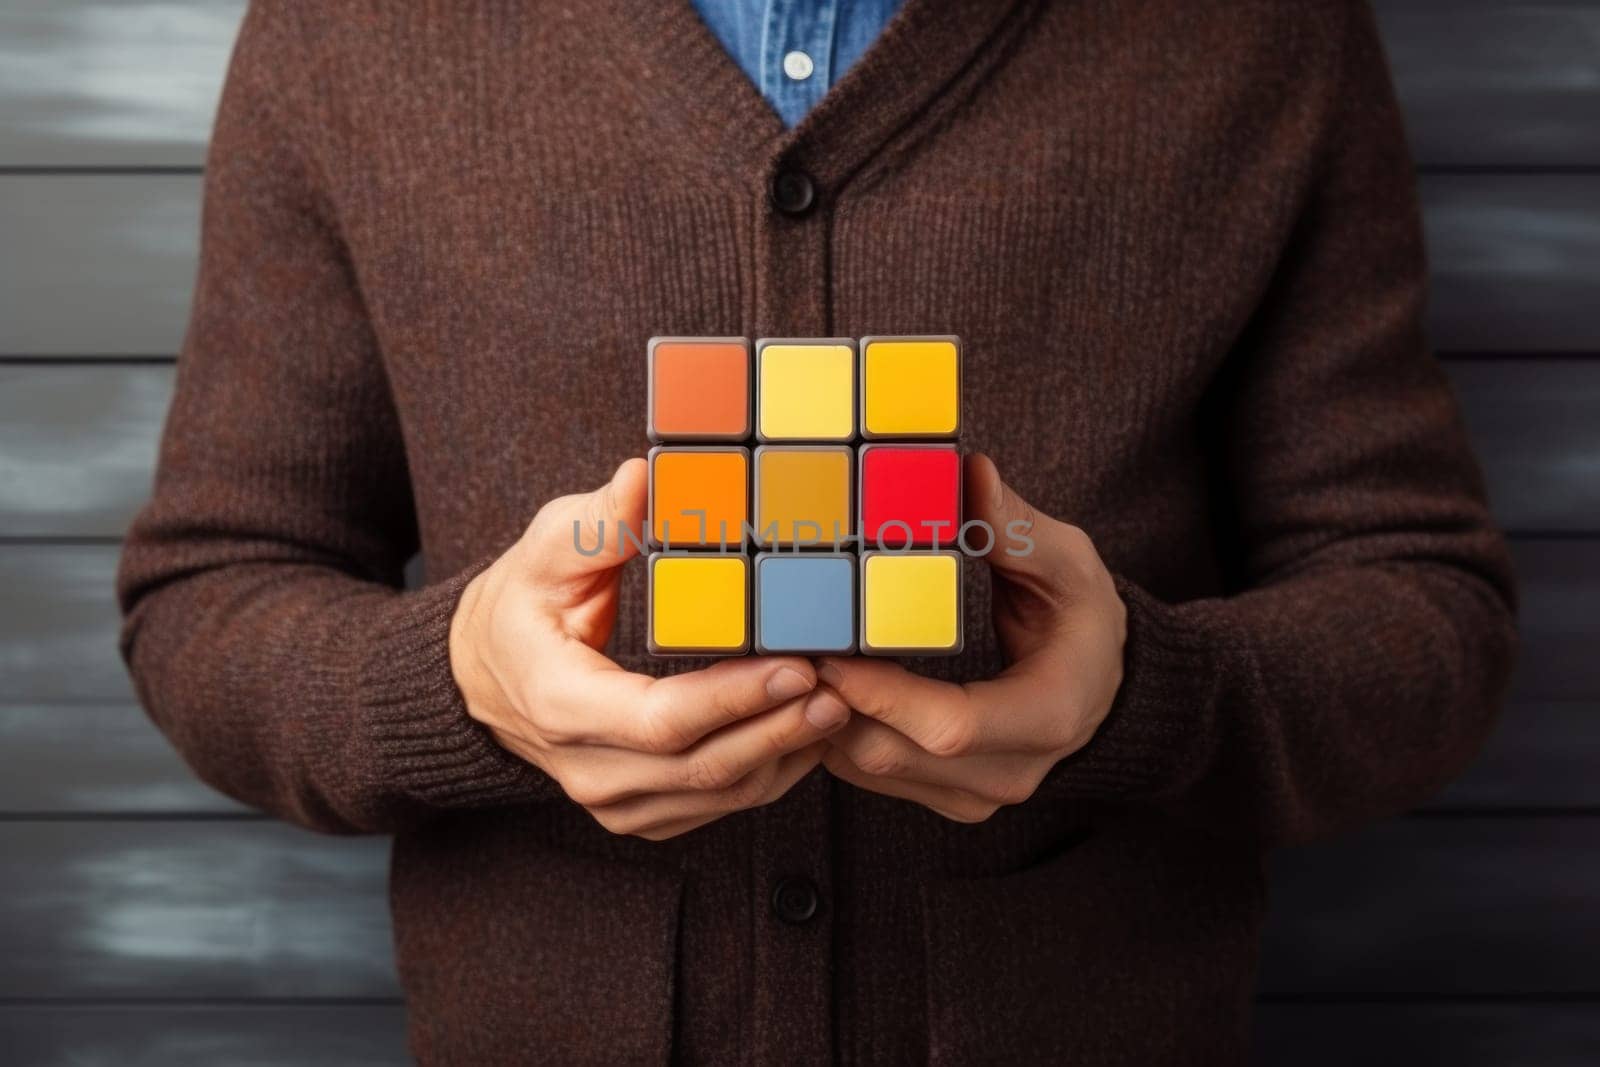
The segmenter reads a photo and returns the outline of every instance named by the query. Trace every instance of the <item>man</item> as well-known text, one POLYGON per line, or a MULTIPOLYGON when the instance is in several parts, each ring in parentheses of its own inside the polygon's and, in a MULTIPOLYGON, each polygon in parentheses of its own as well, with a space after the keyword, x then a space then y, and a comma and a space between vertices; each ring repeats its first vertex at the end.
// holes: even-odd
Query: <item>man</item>
POLYGON ((1360 2, 907 1, 878 34, 878 5, 792 4, 692 5, 261 1, 247 17, 212 144, 200 279, 153 501, 132 529, 121 575, 126 653, 149 711, 205 779, 240 799, 316 829, 395 833, 392 906, 414 1050, 423 1061, 1232 1063, 1244 1057, 1266 851, 1413 805, 1464 766, 1490 726, 1512 655, 1511 579, 1450 394, 1421 334, 1424 268, 1410 162, 1369 9, 1360 2), (952 332, 966 341, 967 442, 969 513, 997 527, 1031 522, 1036 552, 973 565, 966 655, 945 662, 741 658, 657 680, 644 648, 638 566, 573 550, 643 519, 641 362, 650 334, 852 336, 952 332), (431 584, 401 592, 402 565, 420 547, 431 584))

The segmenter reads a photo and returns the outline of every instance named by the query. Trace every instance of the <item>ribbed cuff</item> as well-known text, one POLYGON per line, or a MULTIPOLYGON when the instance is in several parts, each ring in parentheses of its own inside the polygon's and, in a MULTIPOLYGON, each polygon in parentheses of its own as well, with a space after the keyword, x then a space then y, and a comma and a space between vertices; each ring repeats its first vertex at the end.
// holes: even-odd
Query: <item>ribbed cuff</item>
POLYGON ((444 808, 470 808, 547 799, 560 793, 554 782, 541 771, 501 747, 486 728, 471 718, 451 670, 449 647, 450 624, 466 584, 490 562, 486 560, 447 580, 397 597, 378 624, 363 667, 359 691, 365 697, 364 718, 385 785, 429 805, 444 808))
POLYGON ((1159 600, 1119 576, 1115 582, 1128 611, 1123 681, 1109 713, 1088 745, 1052 768, 1038 792, 1046 797, 1070 800, 1129 802, 1161 800, 1181 793, 1202 776, 1211 761, 1217 737, 1217 711, 1220 682, 1219 651, 1201 629, 1183 617, 1182 611, 1159 600))

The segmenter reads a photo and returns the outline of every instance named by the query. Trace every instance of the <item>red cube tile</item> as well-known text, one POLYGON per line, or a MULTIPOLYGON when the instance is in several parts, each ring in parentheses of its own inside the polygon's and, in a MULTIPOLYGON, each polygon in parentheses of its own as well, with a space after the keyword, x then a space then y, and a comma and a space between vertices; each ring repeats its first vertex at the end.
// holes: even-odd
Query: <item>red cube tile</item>
POLYGON ((859 502, 863 550, 948 546, 956 541, 961 519, 961 458, 955 445, 868 444, 859 449, 859 502))

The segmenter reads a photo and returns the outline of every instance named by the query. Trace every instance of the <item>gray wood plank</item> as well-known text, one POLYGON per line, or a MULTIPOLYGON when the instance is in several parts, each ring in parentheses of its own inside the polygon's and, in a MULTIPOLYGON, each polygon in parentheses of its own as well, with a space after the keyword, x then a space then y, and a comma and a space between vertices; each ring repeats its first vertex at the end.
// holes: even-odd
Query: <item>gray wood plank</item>
MULTIPOLYGON (((0 166, 200 165, 242 5, 241 0, 57 0, 49 4, 0 1, 0 166)), ((1379 0, 1378 15, 1418 160, 1427 165, 1567 165, 1600 163, 1600 75, 1595 58, 1600 34, 1600 13, 1586 0, 1379 0)))
POLYGON ((1600 1005, 1589 1003, 1510 1003, 1286 1004, 1268 1003, 1256 1006, 1254 1062, 1261 1067, 1348 1067, 1352 1064, 1447 1064, 1451 1067, 1504 1067, 1523 1064, 1532 1067, 1589 1067, 1600 1062, 1600 1005))
POLYGON ((1438 175, 1423 177, 1421 185, 1432 282, 1431 339, 1437 349, 1448 352, 1600 352, 1600 302, 1594 298, 1600 275, 1600 179, 1587 174, 1521 175, 1438 175))
POLYGON ((182 814, 238 813, 247 809, 199 782, 139 707, 129 704, 99 705, 0 706, 0 815, 39 813, 182 814))
POLYGON ((1570 359, 1474 359, 1453 361, 1446 366, 1458 396, 1478 458, 1483 467, 1493 510, 1503 527, 1517 532, 1600 533, 1600 408, 1600 360, 1570 359))
POLYGON ((1424 165, 1595 165, 1600 158, 1600 18, 1600 8, 1590 0, 1376 0, 1378 18, 1417 159, 1424 165))
POLYGON ((1600 993, 1600 912, 1592 904, 1600 895, 1600 818, 1581 816, 1541 817, 1416 817, 1394 820, 1340 840, 1281 852, 1271 859, 1272 907, 1265 933, 1260 988, 1269 995, 1434 995, 1447 997, 1600 993))
POLYGON ((197 253, 201 179, 193 175, 18 175, 0 176, 0 233, 6 234, 7 252, 0 256, 0 354, 46 356, 119 355, 169 355, 177 351, 185 325, 197 253))
POLYGON ((133 704, 133 691, 117 652, 118 613, 115 601, 114 581, 119 549, 115 546, 89 545, 0 545, 0 703, 11 705, 67 703, 133 704))
POLYGON ((149 495, 160 430, 172 394, 173 368, 169 365, 0 365, 0 537, 121 536, 136 509, 149 495))
MULTIPOLYGON (((181 175, 0 176, 0 228, 24 254, 0 256, 0 354, 71 358, 84 355, 162 355, 176 352, 184 331, 196 256, 200 179, 181 175)), ((1436 175, 1423 178, 1422 188, 1433 272, 1432 339, 1441 352, 1600 352, 1600 301, 1594 300, 1594 279, 1600 278, 1600 182, 1590 175, 1436 175)))
POLYGON ((1522 602, 1519 624, 1522 645, 1512 687, 1513 698, 1522 701, 1592 701, 1600 696, 1600 618, 1595 609, 1600 603, 1600 541, 1535 539, 1512 542, 1522 602))
POLYGON ((15 1067, 169 1067, 183 1063, 213 1067, 396 1067, 410 1062, 404 1038, 404 1011, 399 1005, 334 1003, 325 1005, 222 1005, 184 1004, 0 1005, 0 1046, 15 1067))
POLYGON ((318 836, 273 821, 11 822, 0 828, 0 988, 2 998, 112 998, 397 997, 386 893, 387 839, 318 836))
POLYGON ((53 166, 200 165, 203 157, 230 51, 245 5, 239 0, 0 0, 0 165, 53 166))
POLYGON ((1524 808, 1600 808, 1600 701, 1514 701, 1506 707, 1493 735, 1471 767, 1427 805, 1431 808, 1519 809, 1524 808))
MULTIPOLYGON (((119 536, 148 491, 160 429, 171 395, 173 372, 171 366, 34 363, 0 365, 0 537, 119 536)), ((1600 360, 1520 358, 1453 361, 1448 368, 1459 394, 1500 522, 1515 532, 1600 533, 1600 401, 1600 360)))

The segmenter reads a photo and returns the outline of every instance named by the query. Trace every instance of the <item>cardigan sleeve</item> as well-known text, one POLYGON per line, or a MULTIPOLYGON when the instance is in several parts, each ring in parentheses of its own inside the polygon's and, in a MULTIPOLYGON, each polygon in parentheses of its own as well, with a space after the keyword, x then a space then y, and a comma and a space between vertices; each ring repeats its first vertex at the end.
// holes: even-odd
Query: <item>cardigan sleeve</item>
POLYGON ((117 584, 125 618, 121 647, 143 705, 204 781, 246 803, 313 828, 344 832, 399 830, 444 810, 559 797, 554 781, 504 750, 468 714, 451 672, 447 638, 456 603, 473 569, 417 591, 401 590, 403 566, 418 545, 403 442, 383 365, 315 158, 296 138, 294 94, 305 82, 294 63, 300 48, 279 4, 252 4, 239 38, 217 121, 206 176, 200 271, 151 500, 128 533, 117 584))
POLYGON ((1350 3, 1352 18, 1328 99, 1315 179, 1269 291, 1217 384, 1218 489, 1224 494, 1237 588, 1214 598, 1170 604, 1119 575, 1129 626, 1123 683, 1109 715, 1087 747, 1055 768, 1042 788, 1046 796, 1117 802, 1156 802, 1210 827, 1275 843, 1312 838, 1415 805, 1464 768, 1492 727, 1513 660, 1515 595, 1507 551, 1488 514, 1477 469, 1447 382, 1424 337, 1425 266, 1413 170, 1377 33, 1366 3, 1350 3))

